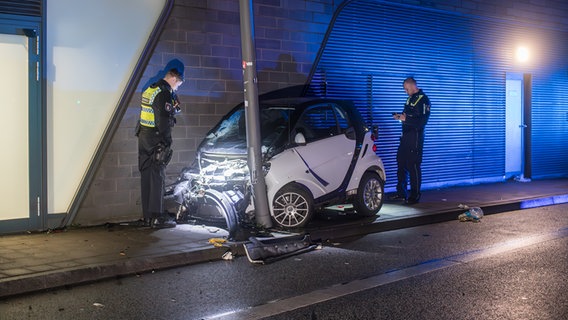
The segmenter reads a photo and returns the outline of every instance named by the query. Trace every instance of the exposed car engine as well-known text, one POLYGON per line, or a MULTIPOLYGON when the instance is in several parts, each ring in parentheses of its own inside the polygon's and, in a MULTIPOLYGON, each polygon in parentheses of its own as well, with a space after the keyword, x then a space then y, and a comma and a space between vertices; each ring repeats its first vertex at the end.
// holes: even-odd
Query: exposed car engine
POLYGON ((166 187, 165 199, 168 208, 175 208, 177 223, 188 223, 196 219, 217 223, 226 223, 230 233, 235 231, 238 225, 249 224, 254 218, 254 209, 250 200, 250 189, 249 172, 247 161, 242 159, 234 159, 221 162, 214 162, 198 170, 191 168, 184 169, 176 182, 166 187))

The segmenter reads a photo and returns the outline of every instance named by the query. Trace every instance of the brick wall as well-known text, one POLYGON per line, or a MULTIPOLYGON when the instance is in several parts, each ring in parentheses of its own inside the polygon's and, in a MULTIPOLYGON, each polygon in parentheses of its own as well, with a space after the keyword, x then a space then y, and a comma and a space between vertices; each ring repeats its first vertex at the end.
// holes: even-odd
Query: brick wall
MULTIPOLYGON (((135 220, 141 217, 139 179, 137 164, 137 142, 133 133, 139 110, 139 100, 142 89, 171 59, 178 59, 186 63, 185 75, 186 81, 179 91, 183 111, 173 132, 175 153, 167 171, 169 181, 175 179, 183 167, 191 163, 195 155, 195 149, 206 133, 229 109, 243 100, 239 16, 237 0, 176 0, 171 16, 141 80, 136 92, 88 191, 74 222, 75 224, 90 225, 111 222, 135 220)), ((334 12, 343 1, 339 0, 253 0, 259 87, 259 94, 283 87, 305 83, 334 12)), ((391 2, 503 19, 510 19, 542 26, 568 30, 568 3, 563 0, 547 0, 545 6, 538 0, 497 1, 487 0, 441 0, 437 1, 405 0, 391 2)))
MULTIPOLYGON (((167 169, 168 180, 173 181, 184 166, 189 165, 195 157, 195 149, 206 133, 227 111, 244 99, 241 62, 239 0, 176 0, 169 20, 140 83, 117 132, 91 185, 75 219, 74 224, 89 225, 109 222, 136 220, 141 217, 139 174, 137 167, 137 142, 133 132, 139 111, 139 100, 142 89, 149 80, 161 71, 170 60, 179 59, 185 63, 185 82, 178 92, 182 103, 182 112, 173 131, 173 147, 175 151, 171 162, 167 169)), ((253 0, 259 87, 259 94, 293 85, 304 84, 336 7, 341 0, 253 0)))

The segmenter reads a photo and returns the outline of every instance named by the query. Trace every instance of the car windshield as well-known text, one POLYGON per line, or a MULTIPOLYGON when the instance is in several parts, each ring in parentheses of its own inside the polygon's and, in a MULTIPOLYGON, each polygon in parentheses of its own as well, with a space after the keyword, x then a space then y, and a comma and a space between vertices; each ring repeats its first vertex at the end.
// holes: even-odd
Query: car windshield
MULTIPOLYGON (((237 109, 225 119, 206 137, 202 146, 202 151, 215 153, 232 154, 230 155, 246 154, 246 121, 244 108, 237 109)), ((260 114, 262 153, 268 156, 272 155, 283 147, 288 141, 290 116, 294 109, 289 107, 262 106, 260 114)))

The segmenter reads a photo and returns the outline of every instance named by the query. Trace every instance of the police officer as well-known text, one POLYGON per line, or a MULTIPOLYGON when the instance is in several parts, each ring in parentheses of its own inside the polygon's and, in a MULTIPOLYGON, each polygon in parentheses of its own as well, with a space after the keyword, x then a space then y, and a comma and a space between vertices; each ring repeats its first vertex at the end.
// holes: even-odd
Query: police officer
POLYGON ((409 77, 403 81, 403 87, 408 96, 404 109, 402 114, 394 113, 393 118, 402 122, 402 134, 397 154, 397 163, 398 167, 397 172, 397 195, 390 199, 398 199, 403 200, 408 204, 413 204, 419 202, 421 194, 420 192, 421 184, 421 166, 423 154, 424 134, 424 130, 430 115, 430 103, 429 99, 422 90, 417 87, 416 79, 409 77), (408 177, 410 178, 410 194, 407 193, 408 177))
POLYGON ((141 198, 143 214, 145 224, 153 228, 176 227, 175 220, 164 213, 163 208, 164 185, 165 179, 165 168, 171 157, 172 152, 170 147, 172 143, 171 131, 175 123, 175 115, 180 111, 179 102, 176 97, 175 92, 183 82, 183 71, 175 68, 169 70, 163 78, 146 89, 142 95, 140 117, 137 125, 139 170, 141 174, 141 198))

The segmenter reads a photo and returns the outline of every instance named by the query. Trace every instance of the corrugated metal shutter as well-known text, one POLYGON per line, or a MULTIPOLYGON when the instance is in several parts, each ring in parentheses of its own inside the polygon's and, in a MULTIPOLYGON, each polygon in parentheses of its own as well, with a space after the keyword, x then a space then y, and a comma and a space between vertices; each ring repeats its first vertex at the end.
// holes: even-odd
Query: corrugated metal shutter
POLYGON ((41 17, 41 0, 0 0, 0 14, 22 15, 26 16, 30 16, 41 17))
POLYGON ((532 146, 532 171, 533 177, 553 177, 567 174, 568 170, 568 80, 568 37, 566 32, 556 31, 538 34, 540 49, 539 63, 544 64, 543 68, 536 71, 532 77, 533 88, 532 113, 532 128, 531 132, 532 146))
POLYGON ((353 100, 369 124, 379 125, 378 154, 383 158, 387 172, 387 188, 393 189, 396 182, 396 153, 401 125, 392 119, 391 112, 402 112, 406 96, 402 87, 403 78, 413 75, 432 102, 432 113, 427 127, 423 165, 423 187, 430 188, 441 186, 503 180, 505 170, 505 75, 511 68, 511 61, 502 54, 504 46, 527 31, 517 25, 502 25, 497 21, 466 16, 416 7, 369 0, 358 0, 346 4, 337 17, 312 74, 311 85, 316 94, 353 100))

